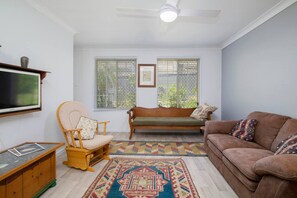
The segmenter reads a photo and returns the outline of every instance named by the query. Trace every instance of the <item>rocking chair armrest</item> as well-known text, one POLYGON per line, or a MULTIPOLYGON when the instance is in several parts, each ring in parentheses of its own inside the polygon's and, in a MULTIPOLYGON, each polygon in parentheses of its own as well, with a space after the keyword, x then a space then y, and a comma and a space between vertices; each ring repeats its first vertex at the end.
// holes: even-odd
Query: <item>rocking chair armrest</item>
POLYGON ((100 122, 96 122, 99 124, 105 124, 106 122, 106 124, 111 122, 109 121, 102 121, 100 122))
POLYGON ((77 147, 76 144, 74 137, 74 133, 77 132, 77 136, 79 137, 77 137, 79 141, 79 147, 82 148, 83 148, 83 144, 82 140, 81 131, 83 129, 79 128, 77 129, 75 129, 63 130, 65 134, 66 141, 67 141, 69 147, 69 143, 68 136, 67 137, 66 133, 70 133, 70 137, 72 142, 72 146, 77 147))
MULTIPOLYGON (((104 126, 103 131, 103 135, 106 135, 106 129, 107 123, 110 123, 110 121, 103 121, 101 122, 97 122, 97 124, 103 124, 104 125, 103 128, 104 126)), ((98 131, 97 129, 97 133, 98 135, 98 131)))
POLYGON ((67 132, 79 132, 80 133, 82 129, 80 128, 76 129, 72 129, 66 130, 66 129, 62 131, 67 132))

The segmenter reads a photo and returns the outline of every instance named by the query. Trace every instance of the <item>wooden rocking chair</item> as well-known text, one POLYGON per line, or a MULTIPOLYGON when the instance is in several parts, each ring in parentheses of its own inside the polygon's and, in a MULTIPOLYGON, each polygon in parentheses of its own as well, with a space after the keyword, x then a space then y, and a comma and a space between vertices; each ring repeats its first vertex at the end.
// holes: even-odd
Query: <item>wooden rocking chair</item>
POLYGON ((61 104, 58 108, 56 112, 57 118, 63 134, 65 138, 67 145, 66 144, 67 161, 63 162, 65 165, 83 170, 94 171, 93 165, 104 159, 109 160, 109 145, 113 137, 110 135, 106 135, 106 126, 109 121, 97 122, 99 124, 103 124, 103 135, 99 135, 98 128, 98 124, 97 126, 96 133, 94 138, 90 140, 83 140, 80 133, 82 129, 75 129, 79 121, 81 116, 89 117, 89 114, 85 107, 79 102, 75 101, 69 101, 61 104), (74 133, 77 132, 78 139, 75 140, 74 133))

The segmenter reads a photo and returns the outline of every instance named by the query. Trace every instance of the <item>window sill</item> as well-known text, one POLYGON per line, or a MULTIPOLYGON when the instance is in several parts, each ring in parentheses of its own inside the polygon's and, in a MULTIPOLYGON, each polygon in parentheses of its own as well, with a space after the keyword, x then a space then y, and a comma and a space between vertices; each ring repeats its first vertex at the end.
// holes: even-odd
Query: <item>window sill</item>
POLYGON ((93 109, 93 112, 97 112, 108 111, 128 111, 130 108, 121 109, 117 108, 103 108, 101 109, 93 109))

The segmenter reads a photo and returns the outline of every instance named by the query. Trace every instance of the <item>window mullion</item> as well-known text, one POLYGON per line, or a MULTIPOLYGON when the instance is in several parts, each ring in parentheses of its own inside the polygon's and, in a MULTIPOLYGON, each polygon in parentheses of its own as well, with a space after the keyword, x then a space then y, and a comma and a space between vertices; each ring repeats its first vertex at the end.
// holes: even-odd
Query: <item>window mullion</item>
POLYGON ((179 92, 180 88, 180 85, 179 80, 180 82, 179 75, 180 71, 179 73, 180 69, 179 66, 179 62, 177 59, 177 78, 176 85, 177 89, 176 87, 177 91, 176 89, 177 98, 177 102, 176 100, 177 106, 178 107, 180 107, 180 96, 179 98, 180 94, 179 92))
MULTIPOLYGON (((108 77, 109 76, 105 75, 105 91, 104 89, 105 96, 104 94, 105 102, 105 107, 107 107, 108 103, 107 88, 108 81, 108 77)), ((108 71, 107 66, 108 68, 108 64, 106 62, 105 66, 105 72, 108 73, 106 71, 108 71)))
POLYGON ((116 88, 115 86, 116 92, 115 90, 116 97, 115 95, 116 102, 115 100, 116 107, 114 108, 118 108, 119 104, 118 103, 118 61, 116 61, 116 82, 115 84, 116 88))

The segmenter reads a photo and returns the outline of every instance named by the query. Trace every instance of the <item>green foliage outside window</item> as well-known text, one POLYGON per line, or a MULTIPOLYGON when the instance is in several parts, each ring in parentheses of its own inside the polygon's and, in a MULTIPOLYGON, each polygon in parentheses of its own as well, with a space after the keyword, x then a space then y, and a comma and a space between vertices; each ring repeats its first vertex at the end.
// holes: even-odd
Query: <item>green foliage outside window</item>
POLYGON ((176 107, 189 108, 196 107, 197 105, 197 90, 196 88, 192 89, 191 94, 190 96, 187 96, 185 87, 177 89, 176 85, 175 84, 171 84, 166 92, 166 88, 164 86, 160 86, 158 89, 158 104, 163 107, 176 107))
POLYGON ((97 108, 116 108, 123 109, 130 108, 134 106, 136 102, 136 60, 107 60, 103 59, 101 60, 97 60, 96 68, 97 80, 97 108))
POLYGON ((199 59, 159 59, 158 62, 158 105, 165 107, 176 107, 189 108, 196 107, 198 102, 198 85, 199 59))

